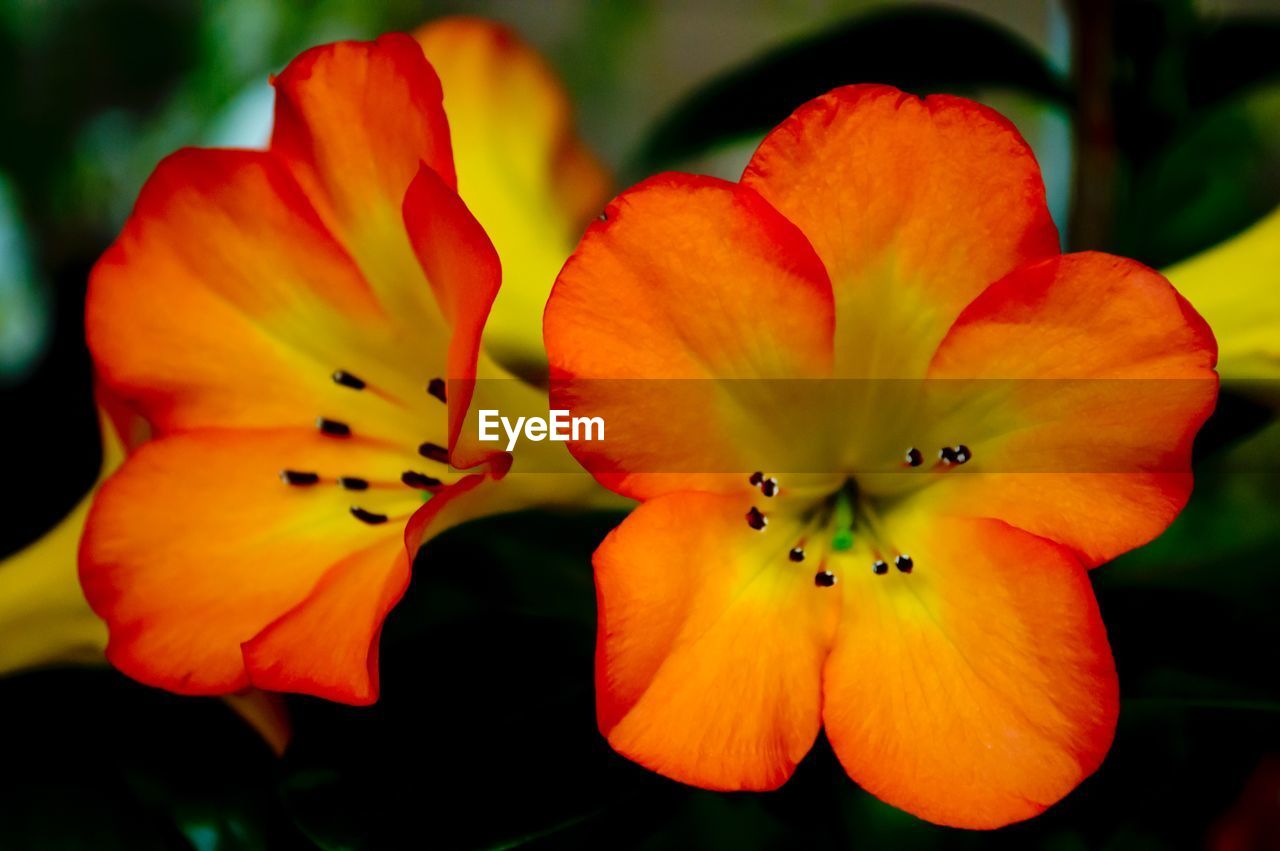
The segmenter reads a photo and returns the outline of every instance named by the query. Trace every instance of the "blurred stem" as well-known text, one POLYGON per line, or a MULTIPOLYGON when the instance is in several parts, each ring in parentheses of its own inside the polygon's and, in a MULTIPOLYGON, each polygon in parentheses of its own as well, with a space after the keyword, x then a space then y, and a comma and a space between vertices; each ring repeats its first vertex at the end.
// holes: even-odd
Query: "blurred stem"
POLYGON ((1072 69, 1077 100, 1074 128, 1075 163, 1072 210, 1069 225, 1069 243, 1073 249, 1104 249, 1109 247, 1112 230, 1118 161, 1112 91, 1114 75, 1114 0, 1072 0, 1069 5, 1073 31, 1072 47, 1073 55, 1072 69))

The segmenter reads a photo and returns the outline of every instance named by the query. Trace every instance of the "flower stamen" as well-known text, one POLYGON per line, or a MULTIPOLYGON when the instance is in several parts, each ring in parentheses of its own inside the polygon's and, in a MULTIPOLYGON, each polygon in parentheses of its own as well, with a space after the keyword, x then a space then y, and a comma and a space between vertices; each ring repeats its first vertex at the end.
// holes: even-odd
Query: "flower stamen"
POLYGON ((357 391, 365 389, 367 385, 365 381, 346 370, 338 369, 332 373, 331 377, 334 383, 357 391))
POLYGON ((422 490, 429 490, 440 487, 443 484, 441 480, 415 471, 405 471, 401 476, 401 482, 409 487, 422 490))
POLYGON ((953 447, 942 447, 939 451, 939 465, 944 466, 961 465, 967 463, 972 457, 971 451, 967 445, 959 444, 953 447))
POLYGON ((385 514, 373 512, 357 506, 350 506, 350 513, 356 518, 369 525, 377 525, 387 522, 388 516, 385 514))
POLYGON ((351 429, 349 425, 344 422, 323 417, 318 417, 316 421, 316 427, 322 433, 328 436, 344 438, 351 436, 351 429))
POLYGON ((449 454, 446 448, 431 442, 424 442, 418 446, 418 453, 427 459, 444 464, 449 464, 449 454))

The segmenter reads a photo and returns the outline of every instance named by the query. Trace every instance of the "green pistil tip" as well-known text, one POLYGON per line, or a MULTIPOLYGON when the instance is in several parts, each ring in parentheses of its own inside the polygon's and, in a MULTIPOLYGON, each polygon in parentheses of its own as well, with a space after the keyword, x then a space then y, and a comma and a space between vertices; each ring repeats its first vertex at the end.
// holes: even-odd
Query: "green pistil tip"
POLYGON ((837 551, 848 551, 853 547, 854 539, 853 530, 854 512, 851 500, 847 491, 843 490, 837 496, 833 519, 835 531, 832 541, 832 548, 837 551))

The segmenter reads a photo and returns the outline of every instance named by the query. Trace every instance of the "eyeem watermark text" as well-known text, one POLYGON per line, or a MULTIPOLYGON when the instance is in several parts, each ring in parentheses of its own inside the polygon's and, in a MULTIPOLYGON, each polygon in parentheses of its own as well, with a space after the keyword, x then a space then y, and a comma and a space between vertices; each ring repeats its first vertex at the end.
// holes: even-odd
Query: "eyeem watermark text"
POLYGON ((547 418, 537 417, 517 417, 513 423, 510 418, 503 416, 495 409, 481 409, 479 413, 478 437, 481 442, 496 442, 502 439, 499 428, 505 433, 507 440, 506 451, 512 451, 521 436, 531 441, 538 442, 549 439, 553 441, 600 441, 604 439, 605 425, 603 417, 571 417, 569 410, 550 410, 547 418))

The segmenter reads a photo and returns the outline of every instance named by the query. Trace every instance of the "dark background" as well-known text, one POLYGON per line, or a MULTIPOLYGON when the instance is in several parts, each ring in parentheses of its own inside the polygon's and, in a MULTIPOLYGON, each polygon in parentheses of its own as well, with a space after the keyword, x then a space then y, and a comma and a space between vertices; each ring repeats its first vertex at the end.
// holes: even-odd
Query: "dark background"
MULTIPOLYGON (((291 697, 295 741, 281 761, 220 701, 176 698, 126 681, 106 668, 37 671, 0 679, 0 849, 514 848, 912 848, 1159 849, 1217 847, 1230 826, 1253 829, 1247 848, 1280 848, 1280 714, 1280 558, 1280 484, 1274 471, 1280 437, 1271 409, 1228 392, 1197 447, 1199 480, 1191 506, 1162 540, 1094 574, 1125 696, 1115 748, 1097 775, 1041 818, 991 834, 938 829, 879 803, 849 782, 822 740, 781 792, 733 796, 689 789, 646 772, 612 753, 595 729, 591 675, 595 623, 589 554, 618 516, 521 515, 462 528, 430 544, 405 601, 392 613, 383 642, 383 700, 368 710, 291 697)), ((584 137, 626 183, 671 167, 735 177, 762 133, 804 100, 844 82, 888 82, 913 91, 952 91, 981 98, 1012 117, 1041 157, 1052 209, 1069 247, 1107 249, 1160 267, 1199 252, 1255 221, 1280 202, 1280 2, 971 2, 932 6, 876 2, 360 2, 268 3, 263 0, 0 0, 0 487, 0 554, 31 542, 76 503, 97 476, 97 438, 81 315, 86 273, 121 224, 143 179, 162 155, 184 144, 253 144, 264 140, 271 115, 265 77, 310 43, 409 28, 451 10, 507 19, 552 60, 574 96, 584 137)))

